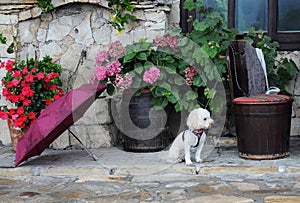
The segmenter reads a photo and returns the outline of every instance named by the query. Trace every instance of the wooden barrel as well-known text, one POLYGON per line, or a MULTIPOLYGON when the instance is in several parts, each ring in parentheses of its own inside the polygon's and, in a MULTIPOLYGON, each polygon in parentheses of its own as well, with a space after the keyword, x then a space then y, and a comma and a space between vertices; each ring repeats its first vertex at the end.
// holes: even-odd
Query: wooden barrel
MULTIPOLYGON (((169 145, 172 141, 172 137, 169 129, 169 125, 167 119, 168 115, 168 111, 162 110, 155 110, 151 104, 152 94, 149 90, 145 92, 142 92, 142 94, 138 96, 134 95, 127 95, 125 92, 123 96, 122 107, 123 105, 125 110, 129 105, 129 118, 122 119, 122 126, 124 133, 123 137, 124 141, 124 148, 126 151, 139 152, 152 152, 159 151, 163 149, 169 145), (133 123, 135 127, 131 127, 133 123)), ((124 111, 124 116, 126 113, 124 111)))
MULTIPOLYGON (((288 97, 283 95, 279 100, 275 101, 262 100, 256 101, 258 97, 273 97, 266 95, 261 95, 253 99, 256 96, 248 97, 246 101, 242 98, 238 98, 234 100, 234 111, 236 131, 238 138, 238 146, 239 156, 243 158, 257 160, 282 158, 289 155, 289 144, 291 120, 292 102, 288 97)), ((279 98, 280 96, 274 96, 279 98)))

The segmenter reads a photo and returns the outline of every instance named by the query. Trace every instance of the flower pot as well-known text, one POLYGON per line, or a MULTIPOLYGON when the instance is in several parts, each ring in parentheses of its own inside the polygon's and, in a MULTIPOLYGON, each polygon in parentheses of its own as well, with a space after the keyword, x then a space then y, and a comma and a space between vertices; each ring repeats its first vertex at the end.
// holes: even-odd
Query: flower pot
POLYGON ((168 116, 170 112, 169 107, 164 110, 156 110, 151 103, 152 95, 151 91, 143 91, 140 96, 124 93, 123 95, 121 113, 122 116, 121 121, 122 130, 123 134, 124 148, 126 151, 137 152, 152 152, 159 151, 163 149, 169 145, 173 141, 172 134, 169 129, 168 116))
POLYGON ((8 126, 10 135, 13 148, 14 152, 16 149, 16 147, 19 140, 23 135, 24 133, 21 129, 14 126, 14 122, 12 120, 8 120, 8 126))

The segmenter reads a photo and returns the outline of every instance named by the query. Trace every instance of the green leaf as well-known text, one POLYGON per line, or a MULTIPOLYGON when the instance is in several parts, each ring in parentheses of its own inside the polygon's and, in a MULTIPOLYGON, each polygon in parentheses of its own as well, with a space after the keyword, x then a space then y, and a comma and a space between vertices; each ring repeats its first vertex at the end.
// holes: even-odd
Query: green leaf
POLYGON ((144 68, 141 66, 142 67, 135 68, 135 72, 139 74, 141 74, 143 72, 144 68))
POLYGON ((182 108, 179 102, 178 101, 174 107, 175 111, 177 112, 181 111, 182 108))
POLYGON ((7 49, 7 53, 11 54, 14 53, 14 43, 11 43, 9 47, 7 49))
POLYGON ((170 63, 174 63, 175 61, 173 57, 171 56, 167 56, 166 59, 167 62, 170 63))
POLYGON ((194 100, 198 98, 198 94, 196 92, 192 91, 187 91, 187 93, 185 95, 186 99, 189 100, 194 100))
POLYGON ((111 96, 114 94, 115 88, 112 84, 108 84, 107 86, 107 90, 106 88, 108 94, 111 96))
POLYGON ((168 98, 168 101, 174 104, 175 103, 179 100, 172 94, 172 96, 171 94, 168 98))
POLYGON ((155 66, 152 62, 148 61, 147 60, 144 64, 145 67, 151 67, 155 66))
POLYGON ((137 59, 144 61, 148 60, 147 59, 147 54, 145 52, 141 52, 137 55, 137 59))
POLYGON ((137 88, 141 87, 141 81, 142 81, 140 77, 134 77, 133 79, 132 86, 133 88, 137 88))
POLYGON ((132 52, 130 53, 125 55, 123 59, 124 64, 125 63, 129 62, 135 57, 137 53, 136 52, 132 52))
POLYGON ((7 40, 6 42, 6 37, 3 37, 2 33, 0 33, 0 43, 2 44, 6 44, 7 40))
POLYGON ((174 81, 176 85, 184 85, 185 84, 185 80, 181 77, 179 76, 175 78, 174 81))

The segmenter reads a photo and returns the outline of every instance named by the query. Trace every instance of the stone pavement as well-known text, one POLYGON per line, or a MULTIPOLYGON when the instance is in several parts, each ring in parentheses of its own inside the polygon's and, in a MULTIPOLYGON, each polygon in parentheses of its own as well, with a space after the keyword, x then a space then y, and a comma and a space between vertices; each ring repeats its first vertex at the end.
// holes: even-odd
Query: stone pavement
POLYGON ((191 202, 225 203, 238 202, 242 203, 251 202, 260 202, 271 203, 275 202, 296 203, 300 202, 300 137, 292 137, 290 151, 291 155, 283 159, 258 161, 239 159, 236 144, 230 140, 221 141, 218 148, 206 148, 205 162, 189 167, 185 166, 184 163, 170 164, 166 162, 166 151, 151 153, 130 153, 117 148, 105 148, 92 150, 99 159, 95 161, 84 151, 79 149, 61 150, 55 150, 47 149, 41 156, 33 158, 16 168, 13 167, 15 154, 10 147, 0 146, 0 202, 43 202, 89 203, 116 202, 150 202, 154 203, 175 202, 191 202))

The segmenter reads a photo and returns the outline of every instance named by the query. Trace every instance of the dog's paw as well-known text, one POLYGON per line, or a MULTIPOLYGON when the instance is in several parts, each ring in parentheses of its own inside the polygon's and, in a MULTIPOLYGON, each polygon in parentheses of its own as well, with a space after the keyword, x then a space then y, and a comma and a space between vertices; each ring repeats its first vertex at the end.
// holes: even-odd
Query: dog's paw
POLYGON ((198 163, 202 163, 203 161, 203 159, 196 159, 197 164, 198 163))
POLYGON ((190 161, 187 161, 185 162, 186 166, 192 166, 194 164, 190 161))

